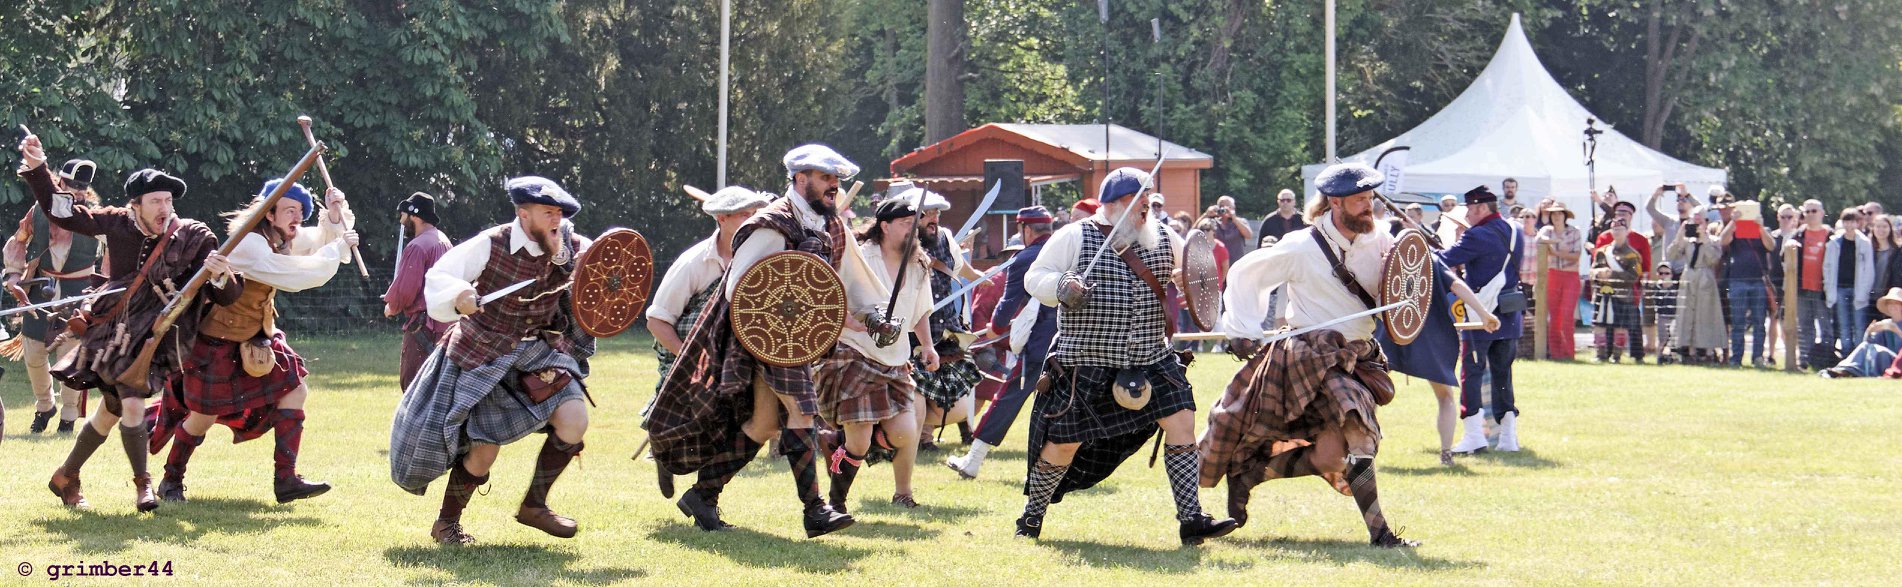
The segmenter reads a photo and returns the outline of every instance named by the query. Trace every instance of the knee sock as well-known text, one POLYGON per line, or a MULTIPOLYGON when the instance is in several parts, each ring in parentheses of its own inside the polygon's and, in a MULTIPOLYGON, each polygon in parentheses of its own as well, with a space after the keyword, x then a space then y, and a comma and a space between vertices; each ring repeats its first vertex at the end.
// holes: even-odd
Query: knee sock
POLYGON ((843 506, 849 496, 849 491, 863 463, 865 456, 852 454, 841 445, 832 455, 829 470, 831 478, 829 493, 829 502, 837 508, 843 506))
POLYGON ((182 481, 189 461, 196 448, 204 442, 205 436, 193 436, 181 425, 176 430, 173 436, 171 448, 164 466, 164 479, 172 481, 182 481))
POLYGON ((82 424, 74 446, 62 467, 67 476, 77 478, 81 468, 94 452, 102 445, 107 437, 88 422, 82 424))
POLYGON ((1176 508, 1178 521, 1185 522, 1203 515, 1199 500, 1199 482, 1201 463, 1201 457, 1194 444, 1187 445, 1166 445, 1164 458, 1176 508))
POLYGON ((754 441, 742 432, 735 441, 737 457, 708 464, 697 472, 698 479, 690 489, 699 493, 709 505, 717 505, 719 496, 725 486, 755 458, 764 445, 754 441))
POLYGON ((561 441, 552 431, 548 436, 538 456, 529 488, 523 500, 522 505, 535 508, 546 508, 546 498, 552 486, 571 461, 582 451, 585 443, 579 442, 571 444, 561 441))
POLYGON ((468 471, 462 463, 458 462, 453 466, 445 488, 443 501, 439 514, 439 519, 451 522, 459 522, 461 514, 470 501, 477 488, 488 482, 489 477, 485 475, 478 477, 468 471))
POLYGON ((1040 457, 1026 479, 1026 503, 1023 516, 1033 520, 1040 520, 1046 513, 1051 500, 1069 466, 1052 464, 1040 457))
POLYGON ((303 410, 280 409, 275 411, 273 425, 275 442, 274 459, 274 479, 281 480, 289 478, 295 475, 296 460, 300 449, 305 415, 303 410))
POLYGON ((1378 503, 1374 459, 1370 457, 1363 458, 1350 458, 1348 477, 1355 501, 1361 511, 1371 539, 1378 539, 1390 530, 1378 503))
POLYGON ((148 468, 149 442, 150 431, 145 427, 142 420, 129 427, 122 424, 119 428, 123 447, 127 455, 131 470, 135 478, 149 476, 148 468))
POLYGON ((812 428, 789 428, 781 430, 780 453, 786 457, 792 472, 799 501, 807 507, 824 504, 819 495, 816 462, 816 451, 813 447, 815 432, 812 428))

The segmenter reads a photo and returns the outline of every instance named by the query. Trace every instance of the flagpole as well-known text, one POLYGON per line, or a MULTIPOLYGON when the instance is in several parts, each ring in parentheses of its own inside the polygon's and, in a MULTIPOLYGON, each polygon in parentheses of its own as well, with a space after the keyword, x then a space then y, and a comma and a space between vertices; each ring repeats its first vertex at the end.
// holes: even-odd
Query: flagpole
POLYGON ((717 167, 716 189, 726 186, 729 94, 729 69, 731 10, 731 0, 721 0, 721 41, 719 75, 719 95, 717 167))
POLYGON ((1336 154, 1336 45, 1335 0, 1325 0, 1325 26, 1326 30, 1325 43, 1326 62, 1325 67, 1325 89, 1326 99, 1325 112, 1326 124, 1325 147, 1325 161, 1332 163, 1338 161, 1336 154))

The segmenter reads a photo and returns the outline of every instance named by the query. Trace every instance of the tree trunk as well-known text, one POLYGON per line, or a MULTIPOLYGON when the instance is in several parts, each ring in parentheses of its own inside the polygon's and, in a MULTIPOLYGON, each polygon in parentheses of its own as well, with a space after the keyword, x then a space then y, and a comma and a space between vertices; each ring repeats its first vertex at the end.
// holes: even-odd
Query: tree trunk
POLYGON ((963 0, 928 0, 927 59, 925 77, 925 145, 934 144, 965 130, 964 111, 964 91, 961 78, 964 68, 964 53, 965 27, 963 0))

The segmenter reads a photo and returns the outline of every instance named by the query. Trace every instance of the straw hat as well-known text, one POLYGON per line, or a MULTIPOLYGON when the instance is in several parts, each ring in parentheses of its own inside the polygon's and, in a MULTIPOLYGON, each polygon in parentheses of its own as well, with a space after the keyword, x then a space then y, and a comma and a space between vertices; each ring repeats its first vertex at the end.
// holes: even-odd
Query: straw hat
POLYGON ((1877 300, 1876 305, 1879 311, 1886 315, 1893 316, 1902 311, 1902 309, 1892 309, 1892 306, 1902 305, 1902 287, 1890 288, 1887 294, 1877 300))

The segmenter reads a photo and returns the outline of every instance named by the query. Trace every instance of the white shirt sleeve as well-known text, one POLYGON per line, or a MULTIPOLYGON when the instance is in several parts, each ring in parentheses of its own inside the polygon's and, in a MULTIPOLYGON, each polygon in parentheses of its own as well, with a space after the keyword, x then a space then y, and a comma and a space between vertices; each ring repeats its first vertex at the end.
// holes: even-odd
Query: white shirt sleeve
POLYGON ((232 250, 228 258, 231 268, 248 279, 259 282, 281 291, 295 292, 318 287, 329 281, 336 273, 342 253, 341 243, 334 242, 307 254, 280 254, 271 250, 265 237, 254 232, 246 234, 232 250))
MULTIPOLYGON (((307 255, 342 238, 343 233, 354 227, 354 215, 346 204, 340 207, 343 224, 330 223, 328 210, 314 215, 319 221, 315 228, 300 227, 296 236, 292 240, 289 250, 291 255, 307 255)), ((343 256, 343 262, 347 263, 351 261, 350 256, 343 256)))
POLYGON ((1065 273, 1076 267, 1082 245, 1081 224, 1070 224, 1057 231, 1046 243, 1027 271, 1024 282, 1027 293, 1046 306, 1058 306, 1058 285, 1065 273))
POLYGON ((732 293, 737 286, 738 278, 754 265, 769 255, 784 250, 787 242, 785 237, 776 230, 761 228, 756 230, 735 250, 728 274, 731 278, 727 280, 723 288, 723 295, 730 301, 732 293))
POLYGON ((689 249, 670 267, 661 280, 645 313, 646 318, 661 320, 676 325, 690 298, 718 277, 717 273, 708 278, 709 268, 703 257, 705 248, 711 241, 704 240, 689 249))
POLYGON ((1262 325, 1272 309, 1270 296, 1274 290, 1293 279, 1293 269, 1297 264, 1291 243, 1285 242, 1279 245, 1265 249, 1258 249, 1245 255, 1231 267, 1227 276, 1227 286, 1223 294, 1223 313, 1218 327, 1229 337, 1256 340, 1262 339, 1262 325))
POLYGON ((456 300, 466 291, 475 291, 474 282, 489 262, 490 250, 489 232, 485 231, 481 235, 467 240, 449 249, 425 275, 424 295, 429 315, 433 319, 440 322, 456 322, 462 318, 456 309, 456 300))

